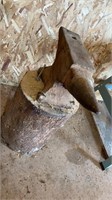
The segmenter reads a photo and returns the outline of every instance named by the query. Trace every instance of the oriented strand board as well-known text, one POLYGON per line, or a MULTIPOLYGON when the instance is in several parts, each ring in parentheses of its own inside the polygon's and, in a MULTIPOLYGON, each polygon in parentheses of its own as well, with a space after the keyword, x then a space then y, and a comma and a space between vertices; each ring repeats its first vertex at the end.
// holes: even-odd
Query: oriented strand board
POLYGON ((45 64, 47 65, 51 65, 55 57, 56 49, 57 48, 58 32, 60 26, 63 26, 81 35, 82 40, 87 48, 96 67, 100 67, 104 63, 109 62, 112 58, 111 59, 112 43, 112 1, 110 0, 68 0, 5 0, 1 0, 0 9, 0 58, 1 78, 1 82, 6 84, 13 85, 17 85, 20 81, 25 72, 29 69, 37 69, 45 64))

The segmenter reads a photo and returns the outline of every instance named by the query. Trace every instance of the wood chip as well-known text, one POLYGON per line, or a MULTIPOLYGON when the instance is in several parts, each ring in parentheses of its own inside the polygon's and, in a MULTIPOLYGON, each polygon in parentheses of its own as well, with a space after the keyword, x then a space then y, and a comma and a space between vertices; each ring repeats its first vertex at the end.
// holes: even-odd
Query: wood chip
POLYGON ((3 70, 1 71, 6 71, 11 61, 11 60, 8 56, 3 64, 1 69, 3 70))

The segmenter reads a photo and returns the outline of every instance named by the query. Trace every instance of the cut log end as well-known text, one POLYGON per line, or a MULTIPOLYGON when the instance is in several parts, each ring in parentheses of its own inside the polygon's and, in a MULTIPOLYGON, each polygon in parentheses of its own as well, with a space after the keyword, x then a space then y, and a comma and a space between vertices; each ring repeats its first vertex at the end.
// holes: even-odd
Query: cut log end
POLYGON ((37 78, 37 71, 29 71, 23 78, 13 98, 8 102, 6 106, 5 111, 2 117, 2 136, 6 144, 12 149, 23 154, 27 153, 31 153, 40 149, 45 144, 48 139, 58 128, 62 127, 65 123, 79 108, 79 104, 69 92, 59 83, 55 83, 52 88, 50 88, 44 95, 42 92, 44 88, 44 84, 42 80, 37 78), (38 100, 37 98, 38 94, 40 94, 38 100))

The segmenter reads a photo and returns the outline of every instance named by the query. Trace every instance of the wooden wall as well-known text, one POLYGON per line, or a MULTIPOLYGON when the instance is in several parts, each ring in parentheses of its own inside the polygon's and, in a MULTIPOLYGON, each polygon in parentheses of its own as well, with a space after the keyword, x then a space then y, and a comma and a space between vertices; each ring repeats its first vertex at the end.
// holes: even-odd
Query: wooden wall
POLYGON ((57 49, 58 31, 60 26, 64 26, 72 31, 76 32, 81 35, 82 40, 87 48, 96 67, 97 68, 101 66, 101 64, 108 62, 112 59, 112 1, 110 0, 1 0, 0 9, 0 62, 1 82, 5 84, 14 85, 18 84, 21 78, 25 72, 29 69, 36 69, 44 65, 51 65, 55 57, 56 47, 57 49))

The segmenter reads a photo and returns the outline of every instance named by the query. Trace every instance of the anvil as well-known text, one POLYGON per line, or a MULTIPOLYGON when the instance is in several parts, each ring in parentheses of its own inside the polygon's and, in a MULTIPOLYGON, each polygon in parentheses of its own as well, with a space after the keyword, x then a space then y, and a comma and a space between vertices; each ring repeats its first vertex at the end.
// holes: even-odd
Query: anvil
POLYGON ((87 51, 83 45, 80 36, 76 33, 72 32, 63 27, 62 26, 59 30, 59 35, 58 46, 57 50, 56 57, 52 66, 41 68, 40 67, 39 73, 40 73, 42 69, 41 77, 45 85, 43 92, 45 92, 50 88, 53 86, 54 82, 61 82, 66 89, 76 98, 79 103, 89 110, 96 113, 98 112, 98 104, 95 96, 94 87, 94 82, 93 75, 95 71, 95 69, 90 59, 89 55, 87 51))

